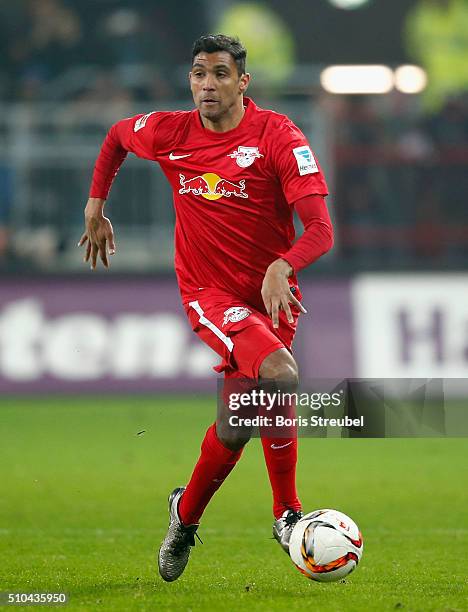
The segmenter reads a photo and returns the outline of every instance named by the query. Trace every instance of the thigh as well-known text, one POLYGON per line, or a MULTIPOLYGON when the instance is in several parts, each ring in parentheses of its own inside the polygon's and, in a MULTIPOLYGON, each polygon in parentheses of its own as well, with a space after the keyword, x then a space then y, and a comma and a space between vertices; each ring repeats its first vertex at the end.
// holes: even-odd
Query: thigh
POLYGON ((226 376, 239 376, 257 380, 261 363, 270 353, 284 347, 290 351, 296 327, 297 315, 293 324, 288 323, 284 313, 280 312, 280 325, 278 329, 273 328, 270 318, 230 294, 216 290, 201 290, 196 299, 184 304, 193 331, 222 358, 222 363, 214 368, 218 373, 224 372, 226 376))

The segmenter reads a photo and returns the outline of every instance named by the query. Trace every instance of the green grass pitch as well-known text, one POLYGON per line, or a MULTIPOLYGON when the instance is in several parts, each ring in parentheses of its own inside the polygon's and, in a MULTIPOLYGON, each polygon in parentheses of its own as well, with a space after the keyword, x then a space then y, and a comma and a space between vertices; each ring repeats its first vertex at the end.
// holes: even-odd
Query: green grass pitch
POLYGON ((297 481, 306 512, 326 506, 344 511, 359 523, 366 543, 361 565, 344 583, 320 584, 306 580, 271 538, 271 496, 259 440, 251 441, 239 464, 208 507, 199 531, 204 544, 197 543, 186 571, 179 581, 168 585, 157 576, 156 553, 167 526, 167 496, 172 487, 186 483, 198 454, 202 435, 215 416, 213 398, 122 397, 116 398, 58 397, 43 399, 0 399, 0 591, 29 592, 66 592, 70 599, 66 610, 235 610, 308 610, 345 612, 375 610, 467 610, 468 523, 467 444, 465 439, 392 439, 386 440, 302 439, 297 481))

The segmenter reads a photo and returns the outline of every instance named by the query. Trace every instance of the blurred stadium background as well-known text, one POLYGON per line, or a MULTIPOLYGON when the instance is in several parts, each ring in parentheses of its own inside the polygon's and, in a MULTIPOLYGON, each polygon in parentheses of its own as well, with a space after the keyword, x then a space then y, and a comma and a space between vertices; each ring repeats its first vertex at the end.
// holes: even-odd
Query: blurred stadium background
POLYGON ((218 30, 238 35, 248 48, 248 66, 254 77, 250 93, 259 104, 289 114, 308 136, 328 178, 331 194, 328 200, 336 229, 336 245, 332 252, 301 275, 310 316, 303 318, 296 345, 302 369, 307 376, 465 376, 468 356, 466 337, 468 290, 460 275, 468 263, 467 183, 468 133, 468 4, 463 0, 342 0, 243 2, 220 0, 168 2, 115 0, 20 0, 0 5, 0 390, 4 392, 30 391, 211 389, 210 368, 214 357, 191 336, 179 303, 172 266, 173 214, 170 191, 157 165, 129 156, 115 184, 107 208, 117 234, 118 250, 109 272, 90 273, 76 248, 94 160, 107 130, 115 120, 144 111, 192 107, 187 82, 191 44, 199 34, 218 30))

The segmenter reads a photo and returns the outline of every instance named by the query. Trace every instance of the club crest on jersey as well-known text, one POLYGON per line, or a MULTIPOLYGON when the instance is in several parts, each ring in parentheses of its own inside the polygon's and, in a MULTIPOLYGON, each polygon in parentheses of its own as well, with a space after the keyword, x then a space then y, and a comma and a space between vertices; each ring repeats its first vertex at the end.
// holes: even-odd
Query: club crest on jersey
POLYGON ((224 318, 222 326, 224 326, 229 322, 238 322, 248 317, 252 313, 249 309, 245 307, 231 307, 224 312, 224 318))
POLYGON ((241 198, 248 198, 248 194, 245 191, 245 180, 241 180, 237 183, 232 182, 213 173, 206 173, 192 178, 186 178, 183 174, 179 174, 180 185, 179 194, 186 194, 191 193, 209 200, 216 200, 222 197, 229 197, 233 196, 241 198))
POLYGON ((238 146, 238 149, 232 153, 227 155, 228 157, 235 158, 238 166, 244 168, 248 167, 253 164, 255 160, 263 156, 259 151, 258 147, 238 146))

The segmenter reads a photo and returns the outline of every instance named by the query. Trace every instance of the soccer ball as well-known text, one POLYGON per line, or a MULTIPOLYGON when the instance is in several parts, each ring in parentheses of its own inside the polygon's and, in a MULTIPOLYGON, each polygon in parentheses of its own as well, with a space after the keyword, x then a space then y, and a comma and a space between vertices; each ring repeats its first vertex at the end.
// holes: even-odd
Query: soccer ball
POLYGON ((297 522, 292 531, 289 546, 289 553, 292 560, 300 572, 310 579, 321 582, 332 582, 343 578, 354 570, 361 558, 363 550, 363 541, 359 529, 352 519, 338 511, 330 509, 322 509, 307 514, 297 522))

